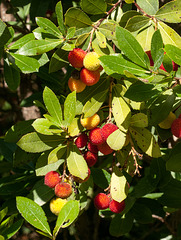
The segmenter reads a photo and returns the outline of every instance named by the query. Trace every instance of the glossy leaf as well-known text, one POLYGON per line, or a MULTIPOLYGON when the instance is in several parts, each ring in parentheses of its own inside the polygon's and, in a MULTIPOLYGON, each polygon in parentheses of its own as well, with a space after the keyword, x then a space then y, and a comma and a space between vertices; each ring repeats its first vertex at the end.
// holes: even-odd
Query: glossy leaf
POLYGON ((106 48, 101 48, 97 39, 98 38, 95 38, 92 43, 92 46, 95 52, 100 56, 114 54, 114 52, 110 44, 108 43, 106 44, 106 48))
POLYGON ((79 211, 79 202, 75 200, 70 200, 64 205, 59 214, 56 223, 56 225, 53 231, 53 235, 56 236, 61 228, 65 228, 72 224, 73 221, 78 217, 79 211))
POLYGON ((63 137, 55 135, 44 135, 34 132, 33 133, 29 133, 25 135, 18 141, 17 145, 22 149, 25 151, 34 153, 38 152, 42 152, 48 150, 49 150, 60 145, 65 140, 63 137))
POLYGON ((97 14, 101 14, 106 12, 107 6, 106 2, 103 0, 81 0, 80 5, 83 11, 89 14, 95 15, 97 14))
POLYGON ((31 200, 27 198, 23 197, 17 197, 16 199, 17 207, 22 216, 26 219, 25 220, 29 222, 30 224, 44 232, 49 234, 51 237, 51 233, 50 228, 48 224, 47 219, 43 210, 38 204, 31 200))
POLYGON ((125 177, 119 169, 118 167, 114 167, 113 172, 111 178, 111 185, 110 192, 111 196, 115 201, 120 202, 121 202, 126 199, 128 192, 128 188, 127 181, 125 177))
POLYGON ((60 146, 59 146, 52 150, 48 156, 48 164, 54 163, 61 159, 65 152, 66 152, 67 147, 66 145, 62 145, 60 146))
POLYGON ((8 212, 8 207, 3 208, 0 212, 0 221, 1 223, 4 217, 5 217, 8 212))
POLYGON ((98 43, 101 49, 102 48, 106 48, 106 38, 100 31, 96 31, 96 36, 98 43))
POLYGON ((166 169, 170 171, 179 172, 181 172, 181 163, 180 158, 181 160, 181 154, 180 150, 181 146, 181 143, 178 143, 171 151, 170 155, 166 163, 166 169))
POLYGON ((116 35, 118 42, 119 47, 124 53, 128 58, 137 64, 143 67, 146 67, 145 57, 145 53, 141 46, 131 33, 127 30, 121 27, 116 27, 116 35))
POLYGON ((83 129, 82 125, 80 124, 80 120, 77 116, 76 118, 74 118, 70 125, 68 127, 68 132, 70 135, 71 136, 75 136, 79 134, 81 129, 83 129))
POLYGON ((174 1, 172 1, 168 3, 167 3, 161 7, 158 11, 155 16, 162 21, 172 23, 180 23, 181 21, 181 2, 178 0, 174 1))
POLYGON ((115 33, 117 24, 112 22, 107 21, 107 22, 102 23, 99 28, 100 32, 109 40, 116 40, 116 35, 115 33))
POLYGON ((181 49, 175 46, 168 44, 166 45, 165 46, 165 50, 168 55, 173 61, 179 65, 181 65, 181 49))
POLYGON ((157 0, 137 0, 137 3, 147 14, 152 15, 156 14, 157 10, 158 12, 159 6, 159 1, 157 0))
POLYGON ((67 65, 68 63, 69 65, 68 58, 68 52, 60 48, 58 48, 52 56, 50 61, 49 70, 50 73, 55 72, 61 69, 67 65))
POLYGON ((149 155, 150 156, 154 158, 158 158, 161 157, 161 153, 160 148, 154 137, 151 133, 150 131, 145 128, 137 127, 130 127, 129 130, 131 134, 135 141, 142 151, 149 155))
POLYGON ((90 34, 89 33, 85 33, 77 37, 75 45, 77 47, 81 45, 86 41, 90 34))
POLYGON ((133 17, 129 19, 125 27, 128 31, 133 32, 134 32, 140 29, 146 25, 148 22, 149 24, 150 19, 148 17, 144 16, 140 15, 142 16, 136 15, 138 16, 133 16, 133 17))
POLYGON ((132 209, 132 212, 134 217, 137 222, 144 224, 151 223, 153 221, 152 214, 152 213, 149 207, 148 207, 144 204, 135 203, 132 209))
POLYGON ((41 17, 37 17, 36 20, 37 25, 43 29, 47 32, 59 38, 62 38, 62 34, 61 33, 54 23, 48 19, 46 18, 41 17))
POLYGON ((141 13, 137 11, 133 10, 129 10, 129 11, 124 12, 122 16, 119 24, 121 27, 125 27, 129 19, 131 19, 133 17, 138 15, 141 16, 141 13))
POLYGON ((147 115, 146 115, 143 113, 138 113, 136 114, 135 114, 131 117, 130 126, 139 127, 147 127, 148 125, 148 119, 147 115))
POLYGON ((52 123, 47 120, 48 119, 43 118, 39 118, 35 120, 32 125, 37 132, 41 134, 49 135, 53 135, 53 134, 50 129, 53 128, 57 129, 57 127, 53 126, 52 123))
POLYGON ((62 43, 63 40, 61 39, 55 39, 54 41, 46 40, 33 40, 27 43, 18 50, 18 53, 21 55, 32 56, 36 55, 40 55, 51 50, 55 48, 62 43))
POLYGON ((63 10, 61 1, 59 1, 56 5, 55 10, 57 18, 57 19, 59 26, 60 30, 64 36, 65 34, 65 29, 63 17, 63 10))
POLYGON ((126 134, 118 129, 117 130, 113 132, 113 133, 108 136, 107 140, 106 140, 108 144, 111 148, 111 149, 115 150, 119 150, 122 149, 123 145, 124 146, 126 138, 126 134))
POLYGON ((25 220, 21 219, 15 222, 11 225, 9 226, 11 227, 6 228, 4 232, 3 230, 3 237, 4 235, 5 239, 9 239, 15 235, 21 227, 24 221, 25 220))
POLYGON ((66 39, 69 39, 73 38, 74 34, 75 34, 76 28, 75 27, 72 27, 68 28, 67 32, 66 39))
POLYGON ((122 90, 122 86, 118 84, 114 86, 113 91, 112 109, 112 112, 116 122, 116 124, 120 129, 124 131, 128 129, 130 122, 131 115, 131 111, 128 105, 125 101, 121 95, 122 90))
POLYGON ((19 39, 10 46, 10 49, 19 49, 27 43, 35 39, 35 37, 33 33, 28 33, 30 34, 27 34, 21 38, 19 39))
POLYGON ((15 54, 11 52, 10 55, 14 58, 15 62, 15 63, 22 72, 27 74, 28 73, 37 72, 40 66, 39 62, 37 60, 30 57, 24 56, 19 54, 15 54))
POLYGON ((101 188, 104 189, 108 187, 111 181, 111 174, 106 171, 106 170, 102 168, 103 169, 99 168, 92 168, 91 170, 91 174, 93 178, 94 183, 101 188))
POLYGON ((162 37, 160 31, 161 30, 156 30, 158 31, 155 31, 152 37, 151 44, 151 53, 153 61, 154 63, 155 61, 156 57, 161 48, 163 48, 163 42, 162 37))
POLYGON ((88 173, 88 168, 87 164, 85 160, 81 154, 79 150, 76 146, 77 145, 70 145, 69 147, 69 151, 67 159, 67 164, 69 172, 74 176, 78 177, 84 180, 87 177, 88 173))
POLYGON ((9 88, 13 91, 15 91, 18 87, 20 83, 20 72, 12 66, 12 65, 7 58, 5 59, 4 60, 4 77, 7 84, 9 88))
POLYGON ((68 94, 68 95, 64 103, 64 119, 63 124, 66 128, 67 127, 70 125, 74 118, 76 113, 76 91, 71 92, 73 93, 68 94))
POLYGON ((88 101, 87 101, 83 108, 84 117, 87 118, 85 117, 90 117, 94 115, 100 108, 104 102, 107 96, 108 89, 104 91, 96 94, 88 101))
POLYGON ((58 99, 54 93, 50 88, 46 87, 45 88, 43 92, 43 100, 47 109, 49 113, 57 123, 60 127, 62 123, 62 111, 60 103, 58 99))
POLYGON ((154 69, 152 70, 156 71, 161 65, 163 61, 164 57, 164 50, 162 49, 160 49, 157 53, 154 63, 154 69))
POLYGON ((69 8, 65 15, 65 24, 69 26, 69 27, 73 27, 82 28, 92 25, 92 22, 90 18, 81 10, 77 8, 71 7, 73 8, 69 8))
POLYGON ((4 22, 0 19, 0 48, 3 48, 4 46, 8 41, 11 37, 11 34, 8 28, 4 22))

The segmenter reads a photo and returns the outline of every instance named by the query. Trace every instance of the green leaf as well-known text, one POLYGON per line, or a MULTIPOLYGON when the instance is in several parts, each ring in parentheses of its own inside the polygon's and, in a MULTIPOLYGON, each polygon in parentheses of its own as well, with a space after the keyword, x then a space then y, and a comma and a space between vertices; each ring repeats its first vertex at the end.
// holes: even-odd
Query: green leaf
POLYGON ((6 238, 4 239, 9 239, 15 235, 21 227, 24 221, 25 220, 21 219, 19 220, 14 223, 9 227, 3 231, 3 236, 6 238))
POLYGON ((4 46, 8 41, 11 37, 11 34, 8 28, 4 22, 0 19, 0 48, 3 48, 4 46))
POLYGON ((136 221, 143 224, 147 224, 152 222, 153 220, 152 216, 152 212, 151 212, 150 208, 149 208, 143 204, 135 203, 133 207, 132 208, 131 212, 132 212, 134 217, 136 221))
POLYGON ((53 148, 58 146, 65 141, 65 138, 55 135, 44 135, 34 132, 33 133, 29 133, 25 135, 18 141, 17 145, 22 149, 25 151, 34 153, 39 152, 41 152, 52 149, 53 148))
POLYGON ((180 23, 181 21, 181 2, 178 0, 174 1, 172 1, 168 3, 167 3, 160 8, 157 12, 155 16, 157 18, 161 20, 162 21, 172 23, 180 23))
POLYGON ((15 63, 22 72, 26 74, 29 73, 37 72, 40 66, 39 62, 37 60, 30 57, 19 55, 21 54, 15 54, 11 52, 10 55, 14 58, 15 62, 15 63))
POLYGON ((181 154, 180 150, 181 146, 181 143, 177 143, 179 144, 175 144, 177 145, 173 147, 175 148, 172 149, 168 159, 166 163, 166 169, 170 171, 179 172, 181 172, 181 163, 180 158, 181 160, 181 154))
POLYGON ((138 16, 133 16, 133 17, 129 19, 125 27, 128 31, 133 32, 134 32, 140 29, 146 25, 148 22, 149 24, 150 19, 148 17, 144 16, 140 15, 142 16, 136 15, 138 16))
POLYGON ((8 48, 12 49, 18 49, 25 45, 27 43, 35 39, 35 37, 33 33, 28 33, 30 34, 27 34, 19 39, 15 42, 8 48))
POLYGON ((7 57, 5 60, 4 58, 4 77, 7 84, 9 88, 13 91, 15 91, 19 85, 20 83, 20 72, 12 66, 12 65, 9 61, 7 57))
POLYGON ((57 235, 60 229, 61 228, 65 228, 72 224, 73 221, 78 217, 79 211, 79 202, 75 200, 70 200, 64 205, 59 214, 56 223, 56 225, 53 231, 53 235, 57 235))
POLYGON ((134 10, 131 10, 124 12, 122 16, 119 24, 121 27, 125 27, 129 19, 130 19, 135 16, 140 15, 140 16, 143 15, 139 12, 134 10))
POLYGON ((111 149, 115 150, 119 150, 122 149, 122 148, 124 145, 126 138, 126 134, 118 129, 112 133, 108 136, 107 140, 106 140, 108 144, 111 148, 111 149))
POLYGON ((130 126, 137 127, 147 127, 148 125, 148 119, 147 115, 146 115, 142 113, 138 113, 136 114, 135 114, 131 117, 130 126))
POLYGON ((57 123, 59 127, 60 126, 62 125, 62 111, 60 103, 58 99, 54 93, 50 88, 46 87, 45 88, 43 92, 43 100, 47 109, 49 113, 57 123))
POLYGON ((131 134, 135 141, 142 151, 146 153, 148 155, 154 158, 158 158, 161 157, 161 152, 159 146, 154 137, 149 130, 145 129, 147 128, 130 127, 129 130, 131 134))
POLYGON ((47 119, 43 118, 39 118, 35 120, 32 125, 37 132, 41 134, 48 135, 53 135, 52 131, 51 133, 51 128, 54 129, 59 129, 56 127, 50 122, 47 119))
POLYGON ((89 117, 93 116, 97 111, 98 113, 98 111, 104 102, 107 96, 108 89, 104 91, 100 92, 96 94, 88 101, 86 103, 83 108, 84 117, 86 118, 89 117))
POLYGON ((163 42, 162 37, 160 31, 161 30, 156 30, 153 35, 152 37, 151 44, 151 55, 152 57, 154 63, 156 58, 156 57, 160 49, 163 48, 163 42))
POLYGON ((58 48, 52 56, 50 61, 49 70, 50 73, 55 72, 61 69, 67 65, 68 64, 69 64, 68 60, 68 56, 69 52, 64 50, 60 48, 58 48))
POLYGON ((110 44, 108 43, 106 43, 106 48, 101 48, 97 39, 98 38, 95 38, 92 43, 92 47, 94 50, 99 56, 108 55, 114 54, 114 52, 110 44))
POLYGON ((106 2, 103 0, 81 0, 80 5, 83 11, 89 14, 94 15, 101 14, 106 12, 107 6, 106 2))
POLYGON ((80 123, 80 119, 77 117, 75 118, 74 118, 72 122, 68 127, 68 132, 70 136, 75 136, 79 134, 81 130, 82 128, 83 130, 83 128, 80 123))
POLYGON ((166 45, 165 46, 165 50, 168 55, 173 61, 179 65, 181 65, 181 49, 175 46, 168 44, 166 45))
POLYGON ((175 101, 175 96, 172 89, 168 89, 154 101, 150 107, 150 117, 151 121, 155 124, 157 124, 163 121, 168 115, 172 109, 175 101))
POLYGON ((104 34, 105 37, 109 40, 116 40, 116 35, 115 33, 117 24, 112 22, 107 21, 107 22, 102 23, 99 28, 99 31, 103 34, 104 34))
POLYGON ((73 144, 69 146, 67 161, 67 164, 69 172, 74 176, 81 178, 83 181, 88 175, 88 167, 86 162, 76 145, 73 145, 73 144))
POLYGON ((96 31, 96 36, 98 43, 101 49, 102 48, 106 48, 106 38, 100 31, 96 31))
POLYGON ((30 199, 31 199, 40 206, 44 205, 45 204, 51 199, 53 198, 55 194, 53 189, 44 184, 44 178, 36 182, 36 184, 35 184, 30 192, 27 197, 30 199))
POLYGON ((63 159, 61 159, 54 163, 48 164, 48 159, 49 151, 45 153, 42 153, 41 155, 38 159, 36 163, 36 175, 39 176, 43 176, 50 171, 57 171, 57 170, 61 164, 63 164, 65 160, 63 159))
POLYGON ((47 219, 43 210, 38 204, 31 200, 27 198, 23 197, 17 197, 16 199, 17 207, 22 216, 26 219, 25 220, 29 222, 30 224, 44 232, 49 234, 51 237, 51 233, 50 228, 48 224, 47 219))
POLYGON ((170 27, 164 23, 160 21, 157 22, 158 29, 159 29, 162 36, 164 45, 169 44, 176 46, 179 48, 180 48, 181 44, 181 38, 179 34, 170 27))
POLYGON ((92 22, 90 18, 81 10, 77 8, 71 7, 73 8, 69 8, 67 12, 65 14, 65 24, 69 26, 70 27, 82 28, 92 25, 92 22))
POLYGON ((92 168, 91 171, 91 175, 93 178, 94 183, 98 186, 103 189, 106 189, 109 185, 111 181, 111 174, 109 173, 104 169, 96 168, 92 168))
POLYGON ((73 93, 68 94, 64 103, 64 119, 63 123, 64 127, 68 127, 70 125, 74 118, 76 113, 76 91, 71 92, 73 93))
POLYGON ((128 89, 124 95, 125 97, 137 102, 140 102, 148 100, 152 97, 158 94, 159 92, 159 91, 155 89, 153 91, 154 85, 152 84, 146 84, 140 81, 136 81, 138 82, 133 83, 128 89))
POLYGON ((8 207, 3 208, 0 212, 0 221, 1 223, 4 217, 5 217, 8 212, 8 207))
POLYGON ((36 20, 37 25, 43 29, 47 32, 59 38, 62 38, 62 34, 61 33, 54 23, 48 19, 46 18, 41 17, 37 17, 36 20))
POLYGON ((66 151, 67 147, 66 145, 62 145, 60 146, 59 146, 52 150, 48 156, 48 164, 51 164, 56 162, 63 156, 66 151))
POLYGON ((137 3, 147 14, 152 15, 156 14, 157 10, 158 12, 159 6, 159 1, 157 0, 138 0, 136 1, 137 3))
POLYGON ((40 55, 51 50, 55 48, 62 43, 63 40, 59 39, 54 39, 54 41, 46 40, 33 40, 27 43, 18 50, 18 53, 21 55, 32 56, 36 55, 40 55))
POLYGON ((161 65, 163 61, 164 57, 164 50, 162 49, 160 49, 157 53, 154 63, 154 69, 152 70, 156 71, 161 65))
MULTIPOLYGON (((117 28, 116 26, 116 35, 118 42, 119 47, 124 53, 128 58, 137 64, 143 67, 146 67, 145 57, 145 53, 143 49, 139 43, 131 33, 127 30, 123 28, 118 26, 117 28)), ((127 70, 129 70, 128 68, 127 70)))
POLYGON ((59 1, 56 5, 55 10, 57 18, 57 19, 59 26, 60 30, 64 36, 65 34, 65 28, 63 18, 63 10, 61 1, 59 1))
POLYGON ((124 131, 128 129, 130 122, 131 115, 131 111, 128 105, 125 101, 121 95, 122 90, 123 92, 122 85, 118 84, 113 87, 113 93, 112 108, 112 112, 116 122, 116 124, 119 128, 120 129, 124 131))
POLYGON ((111 185, 110 192, 111 196, 115 201, 120 202, 121 202, 126 199, 128 192, 128 186, 127 181, 125 177, 122 173, 122 171, 120 171, 118 167, 114 167, 111 179, 111 185))
POLYGON ((68 27, 66 38, 67 40, 73 38, 74 34, 75 34, 76 28, 74 27, 70 27, 69 29, 68 27))
POLYGON ((77 37, 75 45, 77 47, 81 45, 86 41, 90 34, 91 33, 85 33, 77 37))

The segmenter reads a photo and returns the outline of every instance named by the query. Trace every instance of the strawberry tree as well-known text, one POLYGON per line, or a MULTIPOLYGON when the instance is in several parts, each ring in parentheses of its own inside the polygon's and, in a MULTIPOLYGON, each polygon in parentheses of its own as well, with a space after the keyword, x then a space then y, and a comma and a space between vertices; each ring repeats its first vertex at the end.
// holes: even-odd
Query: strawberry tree
POLYGON ((56 2, 54 11, 49 18, 44 15, 36 16, 29 22, 26 12, 32 17, 33 2, 28 1, 30 10, 25 5, 22 9, 14 0, 11 4, 12 9, 18 8, 17 16, 27 9, 24 17, 17 28, 0 21, 0 50, 4 68, 4 80, 10 90, 16 92, 21 83, 21 78, 34 75, 41 86, 39 94, 33 96, 33 104, 40 108, 41 118, 17 122, 2 136, 0 150, 2 157, 1 165, 8 161, 8 169, 0 181, 0 193, 3 204, 0 212, 1 228, 0 239, 9 239, 19 230, 24 222, 28 222, 41 234, 53 240, 67 228, 76 232, 76 227, 84 213, 93 209, 98 219, 106 219, 109 223, 109 235, 116 237, 123 236, 130 240, 135 233, 138 239, 144 239, 148 236, 158 239, 167 234, 177 239, 181 237, 179 220, 174 228, 168 220, 181 210, 181 174, 180 152, 181 122, 180 74, 181 56, 181 36, 170 26, 181 22, 181 2, 177 0, 168 2, 160 7, 158 0, 125 0, 113 1, 95 0, 97 1, 82 0, 69 7, 61 1, 56 2), (162 233, 157 228, 157 223, 163 223, 164 229, 162 233), (19 28, 23 34, 16 36, 19 28), (28 27, 28 23, 32 24, 31 30, 28 27), (158 231, 156 238, 153 231, 158 231), (146 224, 145 230, 141 224, 146 224))

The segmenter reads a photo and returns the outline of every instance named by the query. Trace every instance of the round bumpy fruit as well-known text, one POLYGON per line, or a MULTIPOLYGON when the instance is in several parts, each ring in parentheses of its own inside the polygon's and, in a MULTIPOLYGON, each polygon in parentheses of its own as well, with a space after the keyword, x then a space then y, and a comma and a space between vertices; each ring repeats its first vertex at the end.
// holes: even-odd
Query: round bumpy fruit
POLYGON ((94 145, 90 142, 88 142, 87 146, 88 150, 94 153, 98 153, 98 149, 96 145, 94 145))
POLYGON ((73 176, 75 182, 80 183, 86 182, 89 178, 91 173, 91 171, 89 167, 88 169, 88 175, 83 181, 81 178, 73 176))
POLYGON ((87 53, 83 50, 79 48, 74 48, 73 50, 69 52, 68 59, 68 60, 73 67, 76 68, 82 68, 83 66, 83 60, 85 56, 87 53))
POLYGON ((75 141, 75 143, 78 148, 82 148, 86 146, 88 141, 88 137, 85 133, 81 133, 83 134, 79 135, 75 141))
POLYGON ((93 145, 99 145, 104 143, 105 141, 102 136, 101 133, 101 128, 95 127, 97 128, 92 129, 89 133, 89 137, 90 141, 93 145))
POLYGON ((108 123, 106 124, 102 127, 101 132, 102 137, 106 142, 106 140, 110 134, 117 130, 118 128, 115 124, 111 123, 108 123))
POLYGON ((83 64, 85 68, 91 71, 97 71, 95 70, 99 69, 100 65, 99 55, 95 52, 89 52, 89 54, 88 52, 84 58, 83 63, 83 64))
POLYGON ((103 144, 97 146, 99 151, 103 154, 106 155, 111 154, 113 152, 113 148, 112 150, 107 143, 108 142, 104 142, 103 144))
POLYGON ((171 131, 174 136, 178 138, 181 138, 181 118, 178 118, 174 120, 171 126, 171 131))
POLYGON ((68 201, 66 199, 56 198, 54 200, 53 198, 50 202, 50 209, 52 213, 58 216, 59 213, 62 208, 68 201))
POLYGON ((109 206, 110 200, 109 196, 104 193, 100 193, 96 195, 94 199, 94 204, 97 209, 102 210, 107 209, 109 206))
POLYGON ((170 112, 166 119, 165 119, 161 122, 158 124, 160 128, 164 129, 168 129, 172 127, 171 126, 173 122, 176 118, 176 115, 172 112, 170 112))
POLYGON ((117 213, 118 213, 122 212, 125 208, 125 201, 124 200, 121 202, 120 203, 112 199, 109 204, 109 208, 112 212, 117 213))
POLYGON ((82 69, 80 73, 80 80, 85 84, 88 86, 90 86, 94 85, 99 81, 100 77, 100 72, 99 70, 93 71, 91 71, 85 68, 82 68, 82 69))
POLYGON ((76 91, 78 93, 82 92, 86 87, 86 84, 84 83, 79 79, 78 80, 73 78, 74 77, 70 77, 68 81, 68 86, 71 92, 76 91))
POLYGON ((82 126, 88 130, 90 130, 98 126, 100 122, 100 118, 98 114, 94 114, 93 116, 86 118, 81 118, 80 121, 82 126))
POLYGON ((51 171, 47 173, 44 178, 44 184, 50 187, 50 188, 54 188, 60 181, 60 176, 58 172, 54 171, 51 171))
POLYGON ((72 187, 69 183, 65 182, 62 182, 58 183, 55 187, 55 194, 56 196, 61 198, 64 199, 68 198, 72 193, 72 187))
POLYGON ((85 151, 84 158, 86 160, 88 167, 91 167, 95 165, 98 159, 98 154, 96 153, 92 153, 94 152, 87 151, 86 153, 85 151))

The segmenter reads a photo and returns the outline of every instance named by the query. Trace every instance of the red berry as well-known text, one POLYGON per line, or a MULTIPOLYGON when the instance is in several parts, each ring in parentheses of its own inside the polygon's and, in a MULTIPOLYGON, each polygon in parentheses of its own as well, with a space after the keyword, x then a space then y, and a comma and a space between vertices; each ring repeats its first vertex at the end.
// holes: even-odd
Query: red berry
POLYGON ((89 151, 94 153, 98 153, 98 149, 96 145, 94 145, 90 142, 88 142, 87 147, 89 151))
POLYGON ((88 86, 91 86, 95 84, 99 81, 100 77, 100 72, 99 70, 93 71, 91 71, 85 68, 82 68, 81 72, 80 73, 80 80, 88 86))
POLYGON ((73 67, 78 68, 82 68, 83 66, 83 60, 86 54, 87 53, 83 50, 79 48, 74 48, 73 50, 69 52, 68 59, 68 60, 73 67))
POLYGON ((93 129, 89 132, 89 136, 90 142, 94 145, 99 145, 105 142, 105 141, 102 136, 101 133, 101 129, 97 127, 93 129))
POLYGON ((171 126, 171 130, 172 134, 178 138, 181 138, 181 118, 178 118, 174 120, 171 126))
POLYGON ((106 140, 110 134, 117 130, 118 128, 115 124, 111 123, 108 123, 106 124, 102 127, 101 132, 102 137, 106 142, 106 140))
POLYGON ((88 141, 88 137, 85 133, 81 133, 83 134, 79 135, 75 141, 75 143, 78 148, 82 148, 86 146, 88 141))
POLYGON ((96 163, 98 159, 98 155, 95 153, 88 151, 86 153, 85 151, 84 158, 86 160, 88 167, 91 167, 96 164, 96 163))
POLYGON ((64 199, 69 197, 72 193, 72 187, 69 183, 65 182, 62 182, 58 183, 55 187, 55 194, 56 196, 61 198, 64 199))
POLYGON ((94 199, 94 203, 95 207, 99 209, 100 210, 107 209, 109 206, 110 199, 109 196, 104 193, 99 193, 99 195, 98 193, 94 199))
POLYGON ((47 173, 44 178, 44 184, 50 187, 50 188, 54 188, 60 181, 60 176, 58 172, 54 171, 51 171, 47 173))
POLYGON ((106 155, 111 154, 113 152, 113 148, 112 150, 107 143, 108 142, 104 142, 103 144, 97 146, 99 151, 103 154, 106 155))
POLYGON ((109 204, 109 208, 112 212, 117 213, 118 213, 122 212, 125 208, 125 201, 124 200, 121 202, 120 203, 112 199, 109 204))

